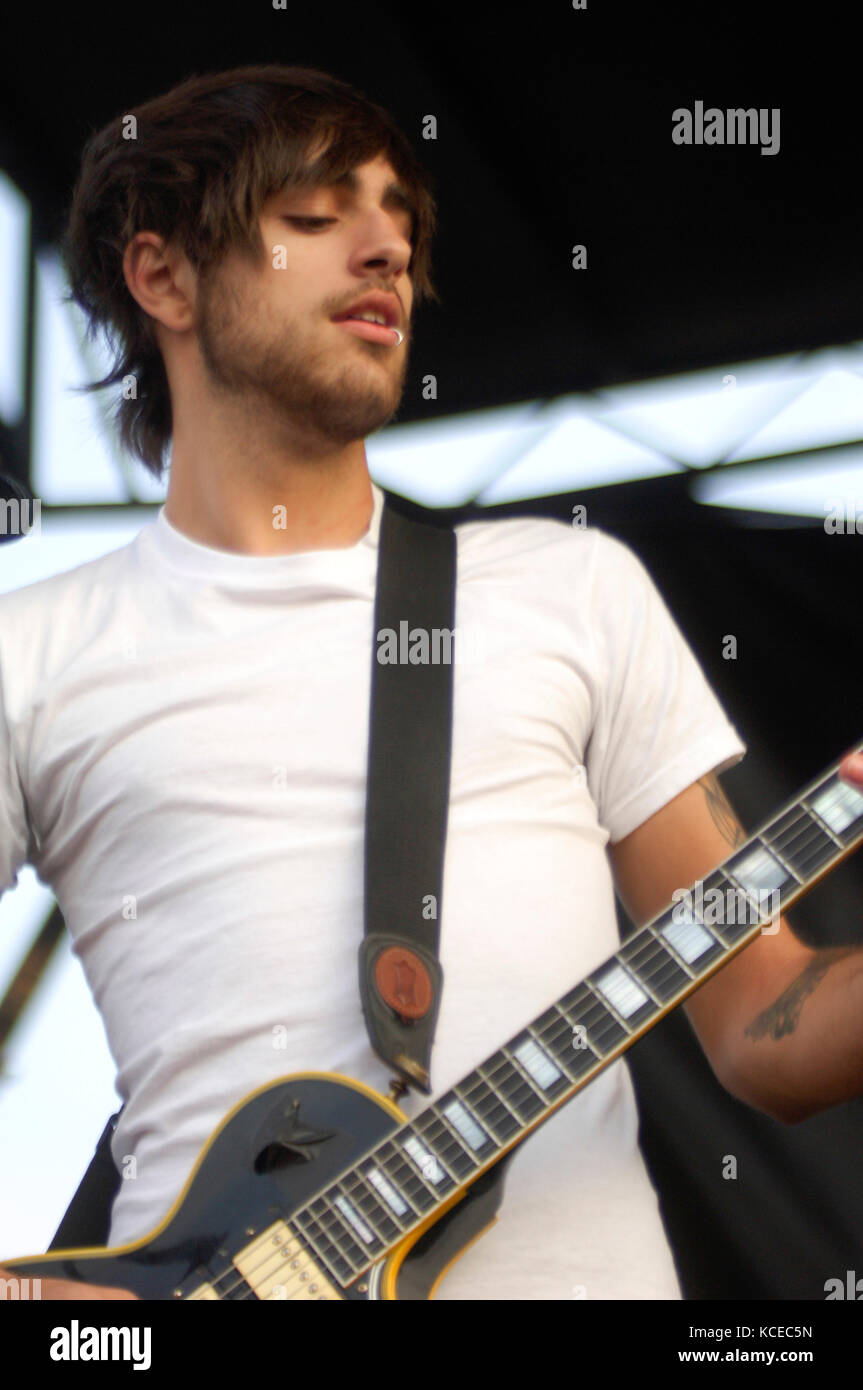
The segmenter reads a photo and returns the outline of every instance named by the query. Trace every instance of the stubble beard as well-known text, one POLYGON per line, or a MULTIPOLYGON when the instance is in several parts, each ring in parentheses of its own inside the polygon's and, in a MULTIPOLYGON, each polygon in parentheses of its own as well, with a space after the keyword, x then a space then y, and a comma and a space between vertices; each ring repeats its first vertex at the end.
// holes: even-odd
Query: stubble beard
POLYGON ((250 424, 260 423, 262 410, 278 429, 279 422, 329 446, 342 446, 365 438, 391 421, 401 404, 407 368, 408 343, 392 348, 362 340, 331 324, 321 314, 319 323, 273 324, 273 312, 267 304, 245 302, 223 276, 211 276, 201 282, 199 289, 198 341, 213 395, 233 397, 250 424), (400 355, 397 367, 368 360, 396 352, 400 355), (342 345, 340 337, 352 339, 342 345))

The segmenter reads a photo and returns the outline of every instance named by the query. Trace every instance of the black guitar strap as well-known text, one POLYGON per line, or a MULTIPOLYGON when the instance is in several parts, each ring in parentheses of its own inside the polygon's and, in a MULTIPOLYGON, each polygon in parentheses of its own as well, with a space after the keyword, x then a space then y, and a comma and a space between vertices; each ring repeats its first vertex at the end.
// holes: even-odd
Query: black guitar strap
POLYGON ((441 997, 442 973, 438 958, 439 920, 449 796, 457 539, 451 526, 436 526, 396 511, 388 501, 382 513, 375 619, 365 836, 365 934, 360 949, 360 992, 369 1038, 378 1055, 398 1072, 395 1094, 412 1084, 429 1094, 431 1050, 441 997))
MULTIPOLYGON (((457 544, 453 527, 385 492, 379 541, 371 672, 371 699, 365 833, 365 932, 359 951, 360 997, 373 1050, 398 1074, 393 1085, 396 1094, 413 1085, 430 1094, 430 1056, 443 986, 438 947, 450 771, 454 624, 457 544)), ((107 1245, 113 1202, 121 1182, 109 1147, 121 1111, 110 1117, 92 1159, 48 1250, 107 1245)))

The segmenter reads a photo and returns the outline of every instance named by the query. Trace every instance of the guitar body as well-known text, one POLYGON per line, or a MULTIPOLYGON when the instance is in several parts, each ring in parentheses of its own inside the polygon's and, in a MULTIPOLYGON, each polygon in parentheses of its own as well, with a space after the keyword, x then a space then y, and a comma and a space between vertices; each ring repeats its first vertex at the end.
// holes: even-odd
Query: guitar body
POLYGON ((210 1299, 272 1299, 427 1300, 448 1267, 495 1219, 502 1197, 503 1160, 455 1197, 347 1288, 340 1287, 291 1228, 291 1215, 407 1119, 393 1103, 356 1081, 325 1072, 291 1075, 250 1094, 229 1114, 204 1147, 181 1194, 159 1228, 127 1246, 62 1251, 7 1261, 4 1266, 24 1278, 62 1278, 131 1289, 143 1300, 210 1299))

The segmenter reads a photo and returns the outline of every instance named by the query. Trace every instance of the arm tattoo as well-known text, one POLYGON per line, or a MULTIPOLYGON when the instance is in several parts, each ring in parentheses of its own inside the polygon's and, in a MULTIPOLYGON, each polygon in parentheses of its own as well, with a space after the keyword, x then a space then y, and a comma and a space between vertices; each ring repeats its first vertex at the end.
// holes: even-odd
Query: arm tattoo
POLYGON ((840 959, 860 951, 860 946, 821 949, 815 957, 783 992, 774 1003, 759 1015, 744 1031, 744 1035, 757 1040, 769 1034, 775 1040, 793 1032, 797 1026, 804 1001, 817 987, 827 970, 840 959))
POLYGON ((698 785, 702 787, 706 795, 708 807, 715 824, 725 840, 734 847, 746 840, 746 834, 739 822, 721 786, 715 773, 711 773, 699 780, 698 785))

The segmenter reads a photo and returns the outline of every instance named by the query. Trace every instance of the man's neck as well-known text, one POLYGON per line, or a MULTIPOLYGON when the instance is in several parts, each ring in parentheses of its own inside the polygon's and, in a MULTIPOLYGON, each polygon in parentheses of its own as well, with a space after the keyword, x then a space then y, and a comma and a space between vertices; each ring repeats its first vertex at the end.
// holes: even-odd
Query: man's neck
POLYGON ((373 512, 374 498, 363 445, 361 441, 335 458, 292 466, 282 460, 272 469, 225 467, 212 458, 207 469, 195 466, 193 458, 173 455, 164 516, 181 534, 207 547, 254 556, 264 556, 353 547, 368 531, 373 512))

